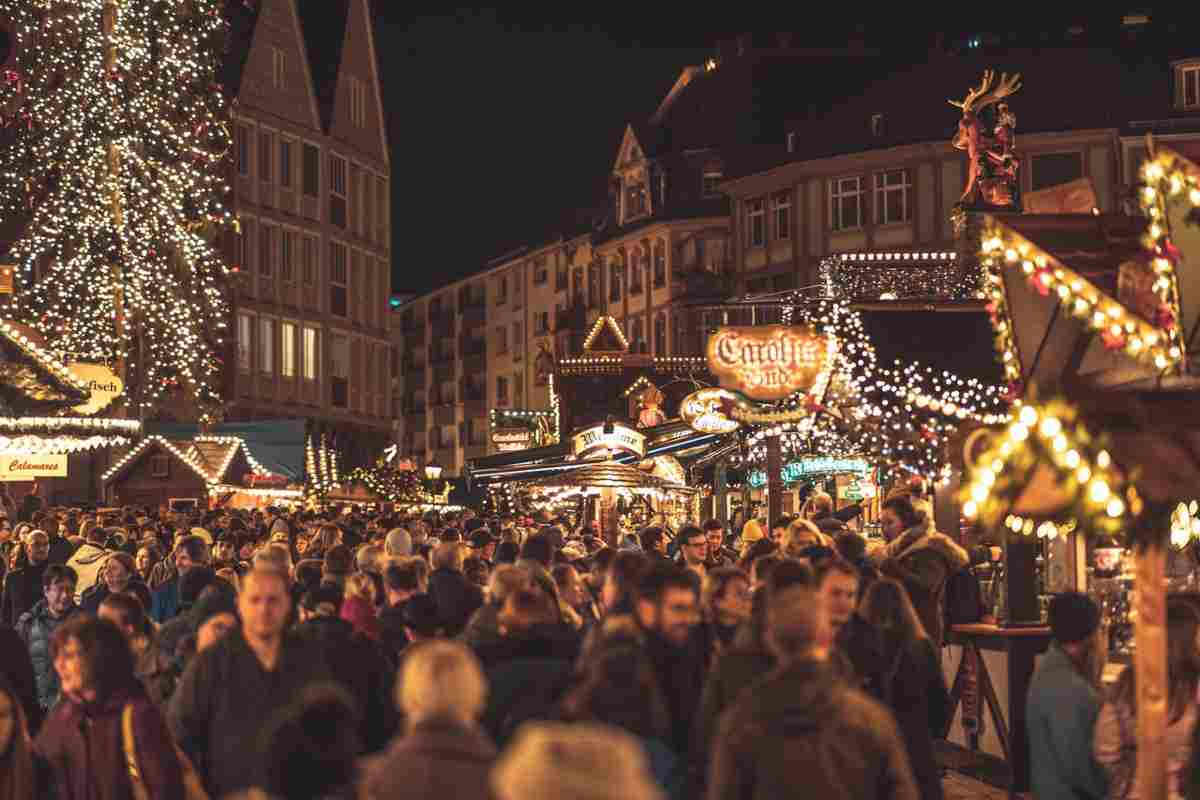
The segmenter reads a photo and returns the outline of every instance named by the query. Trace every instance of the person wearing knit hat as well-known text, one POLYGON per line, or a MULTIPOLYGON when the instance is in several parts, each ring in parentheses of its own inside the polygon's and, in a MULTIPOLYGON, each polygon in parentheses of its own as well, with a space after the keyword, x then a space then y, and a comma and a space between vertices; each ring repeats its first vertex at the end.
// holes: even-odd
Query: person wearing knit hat
POLYGON ((568 724, 545 722, 532 722, 524 725, 493 769, 491 776, 492 789, 500 800, 520 800, 537 797, 553 797, 557 800, 661 800, 663 795, 652 779, 643 750, 632 736, 615 727, 586 723, 568 724))
POLYGON ((1107 775, 1092 753, 1095 724, 1101 708, 1100 675, 1103 668, 1106 646, 1099 607, 1087 596, 1073 591, 1054 596, 1047 612, 1053 641, 1040 662, 1030 684, 1026 707, 1031 759, 1031 782, 1034 797, 1066 797, 1099 800, 1107 795, 1107 775))

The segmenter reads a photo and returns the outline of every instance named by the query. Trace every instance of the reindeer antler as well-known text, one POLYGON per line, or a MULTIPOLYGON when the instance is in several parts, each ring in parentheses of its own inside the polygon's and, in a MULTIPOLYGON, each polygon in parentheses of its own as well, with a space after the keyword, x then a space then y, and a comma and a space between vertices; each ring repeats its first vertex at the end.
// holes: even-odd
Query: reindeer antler
POLYGON ((994 76, 993 71, 989 69, 984 71, 983 77, 980 84, 977 88, 969 88, 966 96, 962 101, 948 100, 949 104, 961 109, 965 114, 973 110, 978 99, 987 94, 994 76))

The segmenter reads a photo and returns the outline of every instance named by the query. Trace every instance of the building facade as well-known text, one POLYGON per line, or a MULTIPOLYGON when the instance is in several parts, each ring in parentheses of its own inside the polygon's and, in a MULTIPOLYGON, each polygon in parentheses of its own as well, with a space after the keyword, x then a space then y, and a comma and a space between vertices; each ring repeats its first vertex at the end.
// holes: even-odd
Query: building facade
POLYGON ((252 16, 242 20, 240 48, 231 55, 235 98, 231 170, 232 202, 241 230, 228 238, 229 261, 236 266, 234 345, 227 381, 230 421, 303 416, 334 437, 350 462, 368 460, 388 442, 391 426, 391 366, 388 308, 392 258, 390 164, 374 39, 367 0, 340 0, 301 15, 298 0, 261 0, 252 16))

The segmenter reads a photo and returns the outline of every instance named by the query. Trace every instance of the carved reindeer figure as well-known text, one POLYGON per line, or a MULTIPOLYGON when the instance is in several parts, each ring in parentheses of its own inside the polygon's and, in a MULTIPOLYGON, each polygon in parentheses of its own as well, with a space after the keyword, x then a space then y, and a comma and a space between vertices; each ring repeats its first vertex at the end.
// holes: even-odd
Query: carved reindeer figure
POLYGON ((1016 164, 1013 152, 1015 117, 1001 101, 1020 89, 1020 74, 1009 77, 1005 72, 994 86, 995 75, 992 70, 985 70, 980 86, 970 89, 962 101, 947 101, 962 111, 957 133, 952 141, 953 146, 968 151, 969 165, 968 181, 959 202, 965 202, 978 190, 987 203, 994 206, 1007 206, 1013 203, 1016 186, 1016 164), (998 136, 994 139, 988 135, 980 116, 983 110, 998 103, 1002 105, 1004 118, 997 127, 998 136))

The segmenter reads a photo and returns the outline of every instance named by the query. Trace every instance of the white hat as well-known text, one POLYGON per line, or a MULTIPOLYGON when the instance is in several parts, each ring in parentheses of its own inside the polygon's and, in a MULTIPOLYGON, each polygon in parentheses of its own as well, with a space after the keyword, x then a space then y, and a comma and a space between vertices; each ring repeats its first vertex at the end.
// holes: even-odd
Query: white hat
POLYGON ((631 735, 615 727, 586 723, 570 724, 532 721, 520 728, 514 741, 497 762, 491 774, 491 785, 496 795, 517 798, 552 797, 560 800, 661 800, 662 794, 650 774, 643 749, 631 735))

